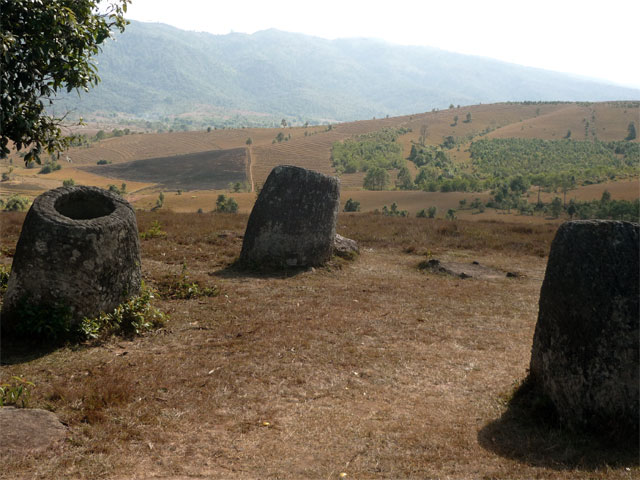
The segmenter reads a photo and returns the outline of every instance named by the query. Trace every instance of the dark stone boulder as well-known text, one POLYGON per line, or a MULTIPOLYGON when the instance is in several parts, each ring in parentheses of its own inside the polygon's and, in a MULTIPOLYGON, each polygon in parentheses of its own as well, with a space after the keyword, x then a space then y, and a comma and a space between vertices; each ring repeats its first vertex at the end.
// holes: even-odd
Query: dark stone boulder
POLYGON ((340 234, 336 234, 335 237, 333 249, 334 255, 343 258, 347 260, 353 260, 360 254, 359 247, 356 241, 342 236, 340 234))
MULTIPOLYGON (((116 195, 96 187, 75 186, 63 187, 48 191, 36 198, 25 219, 15 253, 2 310, 2 332, 11 335, 31 335, 35 334, 25 322, 25 306, 33 312, 64 312, 68 328, 72 329, 85 317, 95 317, 101 312, 109 312, 131 297, 139 293, 141 282, 139 243, 135 212, 128 202, 116 195)), ((42 334, 46 334, 47 328, 38 327, 42 334)))
POLYGON ((278 166, 272 170, 264 185, 252 210, 244 237, 239 263, 252 267, 297 267, 322 265, 331 258, 336 231, 336 222, 339 209, 340 186, 337 178, 294 166, 278 166))
POLYGON ((639 253, 640 225, 635 223, 612 221, 574 221, 565 223, 560 227, 552 244, 539 302, 539 315, 535 331, 530 367, 530 379, 536 387, 555 407, 562 422, 574 430, 588 430, 611 434, 631 432, 637 438, 639 419, 640 362, 639 357, 639 253))

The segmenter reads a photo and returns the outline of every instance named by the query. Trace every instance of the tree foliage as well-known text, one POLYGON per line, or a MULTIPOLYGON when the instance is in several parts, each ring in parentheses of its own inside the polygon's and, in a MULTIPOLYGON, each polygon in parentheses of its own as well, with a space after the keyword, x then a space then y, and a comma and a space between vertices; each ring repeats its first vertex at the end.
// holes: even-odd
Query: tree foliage
POLYGON ((410 131, 404 128, 393 129, 386 128, 379 131, 361 135, 353 139, 349 139, 343 142, 337 142, 333 144, 331 153, 332 163, 338 173, 354 173, 358 171, 367 171, 375 166, 386 170, 404 167, 404 159, 402 155, 402 146, 396 141, 399 136, 410 131))
POLYGON ((129 0, 0 0, 1 23, 0 40, 0 158, 6 157, 10 151, 10 141, 17 150, 29 149, 23 160, 27 163, 34 161, 40 163, 40 154, 44 151, 50 154, 58 153, 69 145, 71 138, 63 136, 60 125, 64 117, 58 117, 47 110, 53 104, 57 92, 88 89, 99 82, 97 68, 92 59, 99 51, 102 43, 111 36, 114 28, 123 31, 126 24, 124 17, 129 0))
POLYGON ((390 177, 387 171, 380 167, 373 167, 368 169, 363 184, 363 188, 370 190, 383 190, 387 189, 390 181, 390 177))

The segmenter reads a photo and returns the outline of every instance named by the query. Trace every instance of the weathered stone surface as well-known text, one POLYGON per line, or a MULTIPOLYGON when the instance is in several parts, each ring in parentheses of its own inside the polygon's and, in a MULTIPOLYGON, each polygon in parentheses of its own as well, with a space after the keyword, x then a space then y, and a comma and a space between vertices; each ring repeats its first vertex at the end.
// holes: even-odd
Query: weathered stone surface
POLYGON ((339 207, 339 179, 298 167, 290 166, 278 166, 272 170, 252 210, 244 237, 240 259, 241 263, 251 266, 288 267, 315 266, 323 264, 331 258, 335 235, 336 223, 339 207))
POLYGON ((359 247, 356 241, 342 236, 336 233, 335 237, 333 249, 335 255, 348 260, 352 260, 356 258, 359 254, 359 247))
POLYGON ((60 306, 70 311, 73 325, 85 317, 97 316, 101 312, 109 312, 125 300, 139 293, 141 278, 138 232, 134 209, 123 198, 96 187, 74 186, 53 189, 37 197, 26 217, 16 249, 2 311, 2 332, 11 334, 20 332, 20 306, 26 303, 46 310, 60 306))
POLYGON ((611 221, 575 221, 565 223, 560 227, 552 244, 545 276, 540 295, 539 315, 534 338, 530 368, 531 380, 555 406, 561 419, 571 428, 607 431, 635 431, 637 436, 639 417, 640 358, 639 353, 639 254, 640 224, 611 221))
POLYGON ((28 409, 9 407, 1 407, 0 412, 0 457, 4 453, 20 452, 29 453, 46 449, 65 438, 67 430, 63 424, 59 421, 54 413, 39 409, 28 409))

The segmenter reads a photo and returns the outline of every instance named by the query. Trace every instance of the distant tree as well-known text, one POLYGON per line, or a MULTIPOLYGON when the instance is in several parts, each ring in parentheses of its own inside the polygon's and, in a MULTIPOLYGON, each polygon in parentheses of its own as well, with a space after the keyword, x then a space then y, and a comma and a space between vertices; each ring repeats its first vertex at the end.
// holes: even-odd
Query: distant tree
POLYGON ((427 137, 428 129, 427 124, 423 124, 420 128, 420 132, 419 143, 421 146, 425 146, 427 137))
POLYGON ((210 133, 211 131, 212 130, 210 126, 207 128, 207 132, 210 133))
POLYGON ((570 217, 572 220, 577 211, 577 207, 575 202, 572 198, 572 201, 571 199, 567 208, 567 213, 570 217))
POLYGON ((449 107, 449 109, 454 109, 455 108, 454 104, 450 104, 449 107))
POLYGON ((428 208, 428 218, 435 218, 437 212, 437 208, 434 206, 432 206, 428 208))
POLYGON ((550 207, 553 218, 558 218, 563 209, 562 206, 562 201, 559 197, 555 197, 551 203, 550 207))
POLYGON ((600 201, 601 206, 602 205, 605 205, 609 203, 611 200, 611 195, 609 191, 607 190, 605 190, 602 194, 600 201))
POLYGON ((283 141, 285 138, 284 134, 281 132, 279 132, 276 137, 275 140, 276 141, 279 143, 283 141))
POLYGON ((571 136, 571 130, 569 129, 564 137, 565 139, 569 139, 571 136))
POLYGON ((351 198, 349 198, 346 202, 344 208, 344 212, 356 212, 360 211, 360 202, 356 201, 355 201, 351 198))
POLYGON ((455 220, 456 218, 456 210, 454 209, 449 209, 447 212, 447 213, 445 218, 449 220, 455 220))
POLYGON ((472 119, 472 116, 470 112, 469 111, 466 115, 466 120, 465 118, 464 123, 471 123, 472 119))
POLYGON ((287 127, 287 122, 285 118, 284 117, 281 121, 281 125, 284 129, 285 128, 287 127))
POLYGON ((106 134, 104 130, 100 130, 96 133, 95 138, 95 139, 99 141, 104 139, 106 138, 106 134))
POLYGON ((452 136, 446 136, 442 144, 442 147, 446 149, 452 149, 455 145, 455 138, 452 136))
POLYGON ((630 122, 628 126, 628 134, 625 140, 630 141, 636 139, 636 130, 634 122, 630 122))
POLYGON ((403 166, 399 171, 397 176, 396 187, 402 190, 410 190, 414 188, 414 183, 410 173, 407 167, 403 166))
POLYGON ((160 209, 158 208, 162 208, 164 201, 164 196, 163 192, 160 192, 157 201, 156 199, 156 204, 155 208, 160 209))
POLYGON ((364 179, 363 185, 365 189, 372 190, 383 190, 387 188, 390 180, 389 175, 387 171, 379 167, 373 167, 368 169, 367 173, 364 179))
POLYGON ((238 210, 238 205, 236 201, 231 197, 227 198, 226 196, 222 194, 218 196, 216 203, 216 212, 225 213, 236 213, 238 210))
POLYGON ((454 120, 452 124, 450 125, 453 126, 457 126, 458 120, 459 119, 458 115, 455 115, 454 118, 454 120))
POLYGON ((248 146, 252 145, 252 140, 250 136, 248 139, 247 137, 246 143, 245 141, 246 145, 250 145, 248 146))
POLYGON ((126 189, 127 187, 126 183, 123 182, 121 185, 120 190, 122 194, 126 194, 127 193, 126 189))

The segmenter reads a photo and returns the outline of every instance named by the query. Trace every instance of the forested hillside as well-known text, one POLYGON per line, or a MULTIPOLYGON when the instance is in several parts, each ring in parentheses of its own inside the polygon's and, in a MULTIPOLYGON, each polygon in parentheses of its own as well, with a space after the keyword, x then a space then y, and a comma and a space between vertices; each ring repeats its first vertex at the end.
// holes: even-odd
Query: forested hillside
POLYGON ((294 124, 342 121, 407 114, 460 104, 464 105, 505 101, 538 100, 607 100, 640 99, 640 90, 624 88, 543 70, 528 68, 484 58, 461 55, 430 48, 397 46, 370 39, 346 39, 333 41, 274 30, 261 31, 252 35, 242 34, 215 35, 183 31, 166 25, 131 22, 125 33, 106 45, 98 60, 102 83, 89 93, 71 94, 56 109, 72 108, 75 113, 90 116, 100 111, 105 116, 123 113, 147 120, 158 120, 183 114, 177 126, 187 129, 208 124, 222 126, 279 125, 282 116, 294 124))

